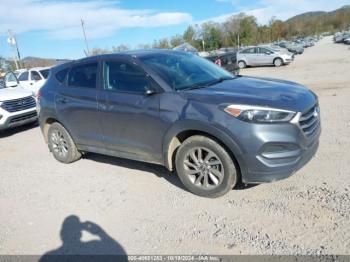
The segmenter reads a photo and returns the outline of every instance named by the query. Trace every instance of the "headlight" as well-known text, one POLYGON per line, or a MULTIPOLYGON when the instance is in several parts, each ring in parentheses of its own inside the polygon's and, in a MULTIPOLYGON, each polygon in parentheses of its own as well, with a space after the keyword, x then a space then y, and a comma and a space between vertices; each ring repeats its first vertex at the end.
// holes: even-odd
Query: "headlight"
POLYGON ((248 122, 257 123, 277 123, 290 122, 296 114, 296 112, 280 109, 256 106, 242 105, 230 105, 224 109, 224 111, 240 120, 248 122))

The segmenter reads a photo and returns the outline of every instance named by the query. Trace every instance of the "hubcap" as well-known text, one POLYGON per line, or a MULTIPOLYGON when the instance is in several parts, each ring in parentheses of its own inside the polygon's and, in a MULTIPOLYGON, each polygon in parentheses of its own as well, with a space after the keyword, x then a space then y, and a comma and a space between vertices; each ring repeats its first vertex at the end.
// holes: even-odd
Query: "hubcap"
POLYGON ((61 158, 65 158, 67 156, 68 152, 68 144, 65 138, 61 132, 56 130, 51 134, 51 138, 52 148, 55 154, 61 157, 61 158))
POLYGON ((184 165, 185 173, 189 180, 195 185, 201 188, 208 189, 212 189, 220 185, 224 177, 224 170, 223 165, 221 161, 217 155, 212 151, 206 148, 199 147, 201 148, 195 148, 188 152, 186 156, 184 161, 184 165))

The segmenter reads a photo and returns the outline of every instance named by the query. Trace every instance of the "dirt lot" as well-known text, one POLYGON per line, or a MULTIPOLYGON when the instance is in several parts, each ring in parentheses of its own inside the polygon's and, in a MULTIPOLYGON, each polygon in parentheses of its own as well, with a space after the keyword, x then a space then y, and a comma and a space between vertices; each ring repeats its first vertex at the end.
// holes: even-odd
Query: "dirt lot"
MULTIPOLYGON (((68 218, 62 231, 61 227, 64 220, 71 215, 76 215, 83 221, 91 221, 99 225, 105 233, 97 228, 89 230, 101 237, 100 245, 95 245, 96 252, 103 252, 119 243, 119 252, 130 254, 187 254, 192 253, 239 254, 350 254, 350 74, 350 51, 347 46, 333 44, 330 38, 325 38, 314 47, 307 49, 303 55, 297 57, 293 64, 279 68, 268 67, 244 69, 242 74, 274 77, 288 79, 306 84, 319 95, 322 114, 323 131, 320 148, 315 158, 304 168, 288 179, 282 181, 234 190, 220 199, 207 199, 194 196, 183 189, 175 175, 171 175, 163 167, 92 154, 73 164, 67 165, 58 163, 49 153, 38 127, 21 128, 0 134, 0 254, 42 254, 62 246, 60 231, 64 241, 63 249, 84 251, 84 244, 75 239, 73 233, 82 229, 74 219, 68 218)), ((83 231, 83 241, 97 238, 83 231)))

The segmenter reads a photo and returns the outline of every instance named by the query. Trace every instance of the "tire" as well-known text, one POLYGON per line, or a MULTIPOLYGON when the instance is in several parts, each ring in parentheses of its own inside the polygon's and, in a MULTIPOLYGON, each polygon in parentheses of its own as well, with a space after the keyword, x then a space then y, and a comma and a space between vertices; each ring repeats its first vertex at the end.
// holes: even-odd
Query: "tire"
POLYGON ((76 161, 81 158, 81 154, 78 150, 73 140, 69 134, 63 126, 55 121, 50 127, 48 131, 48 142, 49 148, 56 160, 67 164, 76 161))
POLYGON ((241 69, 243 69, 247 66, 245 62, 243 61, 239 61, 238 63, 238 67, 241 69))
POLYGON ((184 141, 177 152, 176 159, 176 167, 179 178, 185 187, 194 194, 205 197, 212 198, 219 197, 225 194, 235 186, 238 180, 237 170, 233 160, 227 151, 215 141, 204 136, 192 136, 184 141), (199 152, 201 149, 201 155, 199 152))
POLYGON ((279 67, 283 65, 283 60, 280 58, 276 58, 273 63, 274 63, 274 65, 275 67, 279 67))

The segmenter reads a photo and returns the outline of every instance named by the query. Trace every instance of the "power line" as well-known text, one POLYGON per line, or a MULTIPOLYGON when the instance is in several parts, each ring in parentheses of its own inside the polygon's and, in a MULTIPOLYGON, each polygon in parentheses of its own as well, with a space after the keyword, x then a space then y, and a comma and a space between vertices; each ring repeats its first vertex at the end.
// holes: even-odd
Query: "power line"
POLYGON ((84 20, 82 18, 81 20, 81 24, 84 37, 85 41, 86 49, 86 51, 84 51, 87 56, 91 55, 90 54, 89 48, 86 35, 85 28, 84 20))

